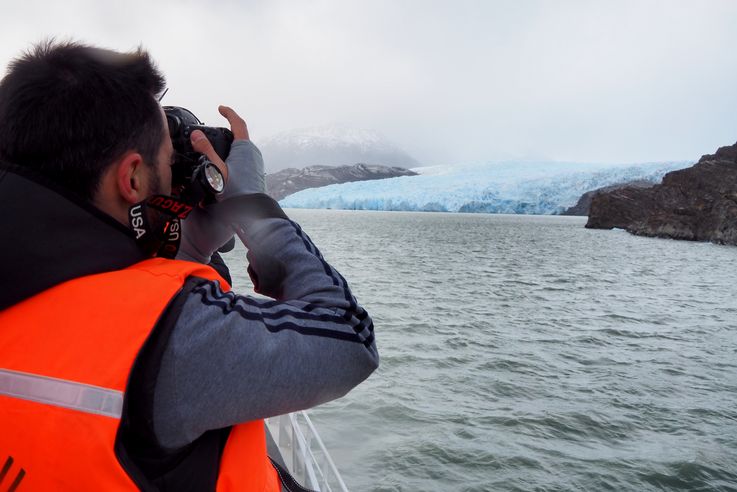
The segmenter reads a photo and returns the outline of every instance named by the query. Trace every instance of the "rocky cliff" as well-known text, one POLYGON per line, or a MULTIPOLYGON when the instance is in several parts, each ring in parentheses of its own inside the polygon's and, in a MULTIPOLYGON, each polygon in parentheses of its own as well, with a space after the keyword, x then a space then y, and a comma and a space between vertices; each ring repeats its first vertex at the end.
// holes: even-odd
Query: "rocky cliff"
POLYGON ((656 181, 640 180, 636 180, 623 183, 618 183, 613 185, 607 186, 590 191, 583 194, 575 205, 565 210, 561 215, 584 216, 589 215, 590 206, 594 196, 601 193, 612 191, 627 187, 648 188, 656 184, 656 181))
POLYGON ((703 156, 694 166, 666 174, 661 184, 648 188, 627 187, 599 194, 593 197, 586 227, 604 229, 621 228, 638 235, 702 241, 711 241, 716 243, 737 245, 737 144, 719 149, 715 154, 703 156))
POLYGON ((402 167, 391 167, 359 163, 351 166, 310 166, 303 169, 289 168, 266 176, 267 193, 275 199, 280 200, 289 195, 308 188, 314 188, 341 183, 391 178, 401 176, 412 176, 418 174, 402 167))

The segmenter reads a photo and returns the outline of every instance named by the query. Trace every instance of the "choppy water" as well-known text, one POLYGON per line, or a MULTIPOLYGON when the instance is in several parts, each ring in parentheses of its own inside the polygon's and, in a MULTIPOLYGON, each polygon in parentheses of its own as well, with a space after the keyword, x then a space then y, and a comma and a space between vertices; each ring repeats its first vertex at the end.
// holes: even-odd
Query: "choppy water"
MULTIPOLYGON (((538 490, 737 490, 737 247, 635 237, 620 231, 585 230, 583 218, 561 217, 291 210, 290 215, 302 224, 330 262, 346 276, 356 295, 374 318, 382 363, 376 374, 344 398, 310 412, 351 490, 485 491, 538 490)), ((235 284, 248 285, 242 277, 235 284)))

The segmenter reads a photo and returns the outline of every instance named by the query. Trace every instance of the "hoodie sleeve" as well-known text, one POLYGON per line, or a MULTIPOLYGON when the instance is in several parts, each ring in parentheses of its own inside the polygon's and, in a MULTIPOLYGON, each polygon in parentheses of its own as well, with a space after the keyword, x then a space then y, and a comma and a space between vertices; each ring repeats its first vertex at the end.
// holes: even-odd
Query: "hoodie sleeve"
POLYGON ((172 449, 186 445, 208 430, 308 408, 342 396, 365 379, 377 368, 379 360, 371 317, 355 300, 345 279, 328 263, 298 224, 286 218, 282 213, 270 218, 262 216, 235 226, 248 251, 248 269, 257 291, 274 299, 264 299, 224 292, 217 282, 193 279, 189 288, 182 293, 186 298, 175 316, 173 328, 163 355, 154 390, 153 413, 154 433, 163 447, 172 449))

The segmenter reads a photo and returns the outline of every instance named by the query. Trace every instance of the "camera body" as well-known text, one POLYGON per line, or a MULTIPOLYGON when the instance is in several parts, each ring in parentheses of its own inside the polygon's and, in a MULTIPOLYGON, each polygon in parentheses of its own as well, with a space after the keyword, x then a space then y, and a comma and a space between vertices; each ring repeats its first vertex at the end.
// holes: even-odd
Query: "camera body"
POLYGON ((173 106, 164 106, 170 136, 175 153, 175 158, 172 167, 172 187, 182 199, 193 204, 203 200, 211 202, 216 194, 208 184, 207 172, 213 164, 204 156, 192 148, 190 137, 193 130, 199 130, 203 132, 220 158, 226 160, 234 138, 232 133, 228 128, 206 126, 191 112, 183 107, 173 106))

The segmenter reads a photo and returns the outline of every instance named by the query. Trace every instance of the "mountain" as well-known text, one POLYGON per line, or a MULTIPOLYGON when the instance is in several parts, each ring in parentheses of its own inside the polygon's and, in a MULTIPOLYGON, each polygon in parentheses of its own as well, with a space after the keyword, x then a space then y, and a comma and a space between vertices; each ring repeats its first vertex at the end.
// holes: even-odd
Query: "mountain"
POLYGON ((626 187, 648 188, 658 183, 657 181, 643 180, 637 180, 635 181, 625 182, 603 187, 584 193, 575 205, 564 211, 561 215, 584 216, 588 216, 591 203, 594 196, 600 193, 611 191, 626 187))
POLYGON ((464 212, 539 214, 559 214, 576 203, 582 193, 605 186, 627 181, 642 180, 659 181, 666 172, 685 167, 691 163, 683 162, 653 163, 615 166, 598 164, 551 162, 503 162, 495 163, 414 168, 419 175, 332 185, 300 191, 280 200, 283 207, 308 208, 464 212))
POLYGON ((303 169, 289 168, 266 176, 267 193, 275 199, 279 200, 298 191, 334 184, 359 181, 383 179, 401 176, 412 176, 418 174, 410 170, 398 167, 391 167, 359 163, 351 166, 340 166, 336 167, 326 166, 309 166, 303 169))
POLYGON ((267 173, 272 173, 288 168, 301 168, 318 165, 327 166, 337 166, 350 165, 357 162, 404 168, 416 167, 421 164, 396 145, 389 141, 378 132, 371 130, 350 128, 345 126, 334 125, 322 127, 294 130, 281 133, 259 141, 258 145, 263 155, 267 173))
POLYGON ((686 169, 670 172, 664 176, 661 184, 645 189, 628 187, 597 195, 592 202, 586 227, 602 229, 621 228, 638 235, 716 242, 723 244, 737 245, 737 144, 719 148, 715 154, 703 156, 695 165, 686 169))

